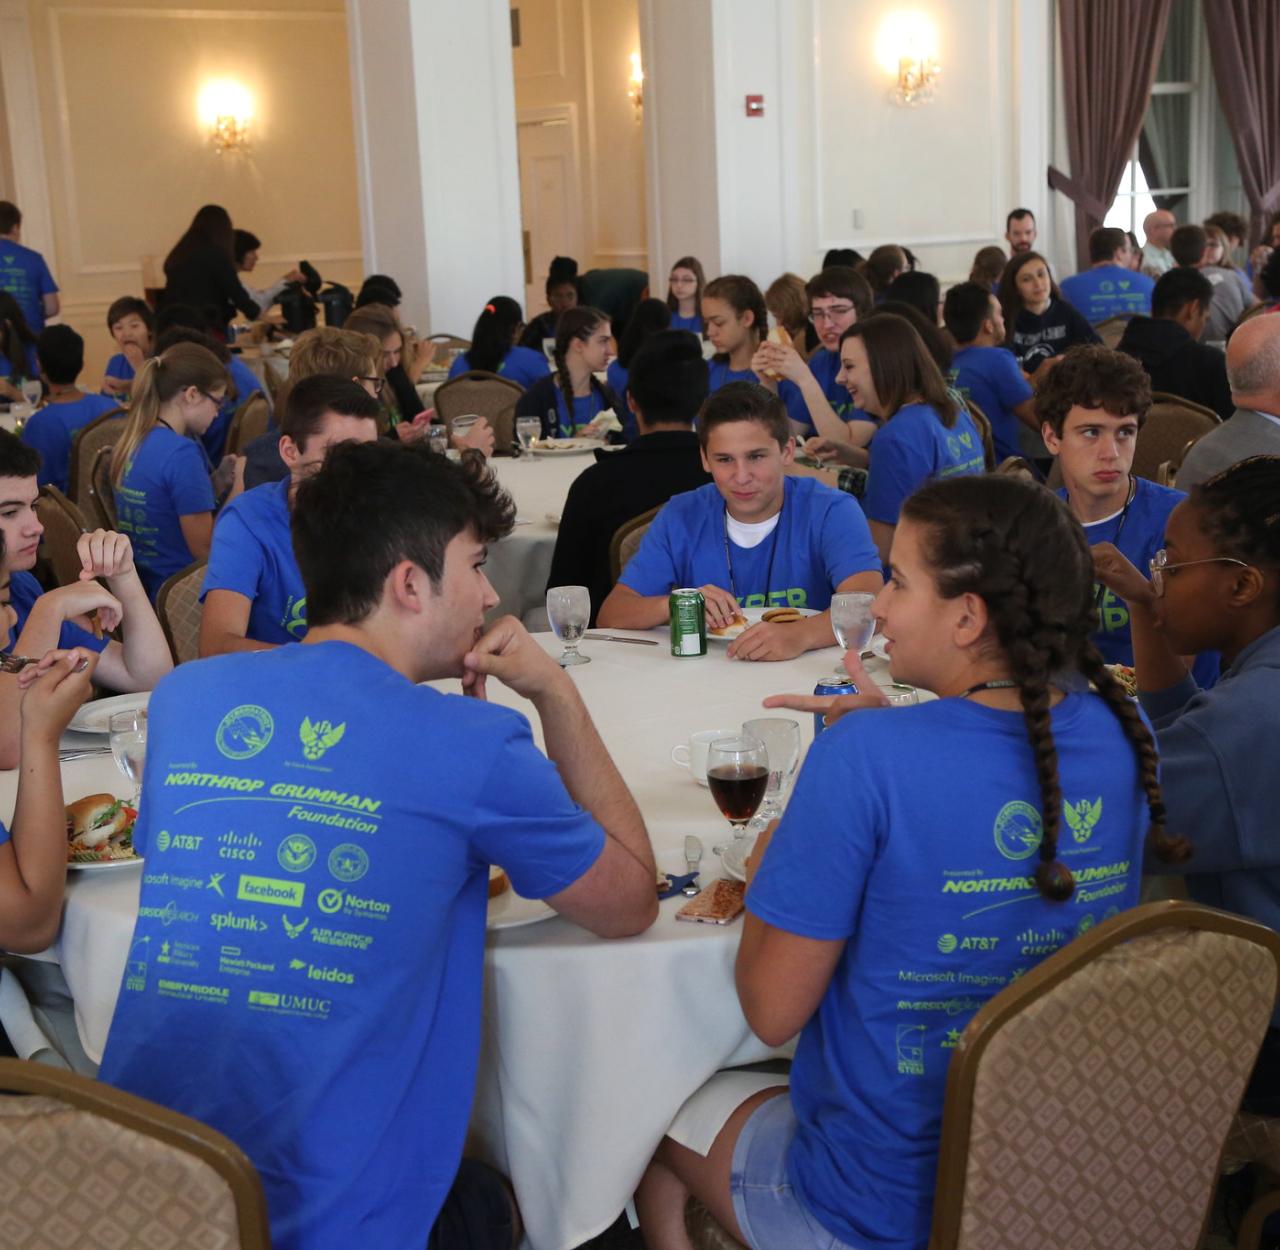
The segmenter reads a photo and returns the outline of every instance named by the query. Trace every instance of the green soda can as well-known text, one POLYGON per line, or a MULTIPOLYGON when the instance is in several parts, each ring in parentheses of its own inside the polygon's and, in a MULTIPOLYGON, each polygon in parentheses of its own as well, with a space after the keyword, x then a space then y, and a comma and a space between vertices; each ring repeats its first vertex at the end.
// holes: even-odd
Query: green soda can
POLYGON ((704 597, 700 590, 693 588, 672 589, 669 598, 671 653, 676 657, 703 656, 707 655, 707 635, 704 597))

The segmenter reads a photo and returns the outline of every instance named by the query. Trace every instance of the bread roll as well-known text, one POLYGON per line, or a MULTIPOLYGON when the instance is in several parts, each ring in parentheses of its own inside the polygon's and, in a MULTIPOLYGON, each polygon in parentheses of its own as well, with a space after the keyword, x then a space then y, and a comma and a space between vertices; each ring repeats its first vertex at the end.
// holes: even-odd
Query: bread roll
POLYGON ((67 835, 69 840, 87 848, 101 847, 112 835, 123 831, 130 822, 122 804, 112 794, 100 793, 82 798, 66 806, 67 835))
POLYGON ((509 888, 509 880, 504 870, 497 866, 491 865, 489 870, 488 891, 489 899, 499 896, 509 888))

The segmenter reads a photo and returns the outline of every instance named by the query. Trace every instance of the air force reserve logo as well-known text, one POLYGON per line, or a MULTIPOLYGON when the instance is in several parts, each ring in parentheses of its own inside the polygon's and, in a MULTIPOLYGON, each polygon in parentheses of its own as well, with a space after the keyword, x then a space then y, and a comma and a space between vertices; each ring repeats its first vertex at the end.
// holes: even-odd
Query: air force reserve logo
POLYGON ((1063 813, 1074 840, 1078 843, 1084 843, 1090 838, 1102 814, 1102 798, 1098 797, 1092 804, 1085 798, 1073 804, 1064 800, 1063 805, 1063 813))
POLYGON ((339 743, 344 735, 346 726, 345 721, 335 726, 328 720, 322 720, 312 723, 309 717, 305 717, 299 729, 299 736, 303 746, 304 757, 309 760, 318 760, 331 748, 339 743))

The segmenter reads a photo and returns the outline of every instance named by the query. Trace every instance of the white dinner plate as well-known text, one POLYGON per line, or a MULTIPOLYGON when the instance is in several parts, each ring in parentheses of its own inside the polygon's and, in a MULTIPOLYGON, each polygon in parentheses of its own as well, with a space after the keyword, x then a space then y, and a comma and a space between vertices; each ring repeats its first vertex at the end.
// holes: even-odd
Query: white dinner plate
POLYGON ((736 880, 745 882, 745 860, 755 843, 755 838, 750 836, 743 839, 735 841, 726 846, 720 858, 721 865, 726 875, 736 880))
POLYGON ((143 857, 136 857, 128 859, 121 859, 96 862, 69 862, 67 866, 69 871, 85 872, 92 873, 132 868, 141 865, 145 862, 143 857))
POLYGON ((112 714, 122 711, 138 709, 146 707, 149 701, 149 692, 137 692, 92 701, 83 705, 72 718, 68 725, 69 729, 84 733, 107 735, 109 731, 109 721, 112 714))
POLYGON ((599 439, 581 438, 549 438, 536 440, 531 450, 536 454, 545 455, 578 455, 592 453, 603 445, 599 439))
POLYGON ((503 893, 488 901, 487 928, 492 930, 518 927, 535 923, 556 916, 555 910, 542 900, 528 899, 519 896, 510 885, 503 893))
MULTIPOLYGON (((750 626, 760 622, 766 609, 761 607, 743 609, 742 614, 747 624, 733 627, 721 634, 714 634, 708 628, 708 641, 718 643, 729 643, 742 634, 750 626)), ((801 616, 812 616, 818 614, 814 609, 799 608, 801 616)))
POLYGON ((877 658, 888 662, 889 658, 886 647, 887 645, 887 640, 883 634, 877 633, 871 641, 869 648, 877 658))

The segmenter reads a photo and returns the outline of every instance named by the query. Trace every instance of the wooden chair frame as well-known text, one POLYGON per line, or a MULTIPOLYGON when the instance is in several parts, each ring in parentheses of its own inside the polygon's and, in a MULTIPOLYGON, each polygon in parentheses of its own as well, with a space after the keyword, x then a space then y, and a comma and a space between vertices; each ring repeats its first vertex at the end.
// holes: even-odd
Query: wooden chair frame
POLYGON ((1133 939, 1166 929, 1202 930, 1231 935, 1265 947, 1272 954, 1280 980, 1280 934, 1253 921, 1189 902, 1170 900, 1140 906, 1101 923, 1024 974, 981 1008, 966 1027, 952 1056, 946 1084, 935 1201, 928 1250, 955 1250, 958 1245, 973 1115, 974 1089, 984 1052, 1003 1025, 1103 953, 1133 939))
POLYGON ((1222 420, 1219 414, 1209 407, 1190 400, 1184 397, 1165 392, 1152 392, 1152 404, 1167 404, 1180 406, 1210 418, 1216 423, 1221 424, 1222 420))
MULTIPOLYGON (((56 487, 50 484, 40 488, 39 499, 63 514, 75 527, 78 535, 89 531, 88 522, 80 509, 56 487)), ((81 566, 77 558, 74 567, 58 568, 58 562, 51 554, 47 558, 59 586, 73 584, 78 578, 81 566)))
POLYGON ((47 1097, 108 1120, 200 1159, 229 1186, 235 1205, 241 1250, 270 1250, 266 1202, 260 1178, 246 1154, 227 1137, 189 1117, 84 1076, 18 1059, 0 1059, 0 1090, 47 1097))
POLYGON ((89 495, 97 515, 95 519, 106 529, 113 530, 118 529, 118 518, 116 512, 113 487, 110 478, 110 471, 114 448, 110 446, 104 446, 98 450, 91 469, 89 495))
POLYGON ((614 532, 609 545, 609 559, 611 579, 616 584, 622 572, 621 559, 621 546, 626 537, 637 529, 651 524, 664 505, 660 504, 645 512, 624 522, 614 532))
MULTIPOLYGON (((69 459, 68 484, 67 495, 73 502, 80 499, 88 484, 81 481, 81 477, 86 470, 82 465, 81 446, 90 439, 91 435, 107 422, 121 419, 127 416, 125 409, 118 407, 106 412, 88 422, 77 431, 73 437, 69 459)), ((91 474, 92 464, 86 467, 91 474)))

